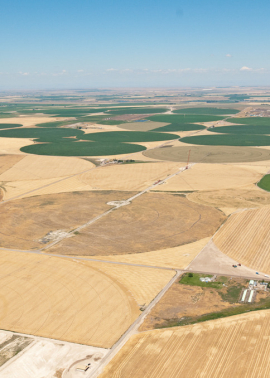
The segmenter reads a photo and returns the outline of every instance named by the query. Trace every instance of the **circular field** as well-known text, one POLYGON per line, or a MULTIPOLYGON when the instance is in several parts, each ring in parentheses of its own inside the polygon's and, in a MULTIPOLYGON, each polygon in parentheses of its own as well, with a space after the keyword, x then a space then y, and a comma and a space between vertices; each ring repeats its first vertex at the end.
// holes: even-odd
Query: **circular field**
POLYGON ((200 145, 229 146, 270 146, 270 135, 246 134, 223 134, 219 135, 205 135, 195 136, 183 138, 180 140, 184 143, 200 145))
MULTIPOLYGON (((71 238, 68 238, 47 250, 52 253, 70 255, 99 255, 103 256, 108 255, 116 255, 134 253, 140 253, 170 248, 194 242, 214 234, 217 229, 225 219, 224 215, 219 211, 211 207, 207 207, 191 202, 184 198, 176 195, 166 194, 146 193, 135 200, 128 206, 121 207, 94 223, 80 231, 80 233, 71 238)), ((128 199, 127 193, 123 192, 123 199, 128 199)))
POLYGON ((155 132, 129 131, 115 131, 113 132, 103 132, 86 134, 80 138, 86 140, 90 140, 98 142, 106 142, 110 143, 115 142, 147 142, 158 141, 178 139, 180 136, 173 134, 155 132))
POLYGON ((132 153, 142 151, 146 149, 144 146, 135 144, 102 142, 104 143, 94 142, 88 142, 66 142, 37 144, 26 146, 21 148, 21 151, 26 153, 39 155, 60 156, 102 156, 124 154, 128 153, 132 153))
POLYGON ((222 147, 214 146, 184 146, 182 147, 173 147, 153 149, 143 152, 144 155, 150 158, 161 160, 183 162, 187 162, 189 150, 191 150, 190 157, 190 162, 215 163, 234 163, 243 162, 264 161, 270 159, 270 150, 256 148, 244 147, 236 147, 226 146, 222 147))

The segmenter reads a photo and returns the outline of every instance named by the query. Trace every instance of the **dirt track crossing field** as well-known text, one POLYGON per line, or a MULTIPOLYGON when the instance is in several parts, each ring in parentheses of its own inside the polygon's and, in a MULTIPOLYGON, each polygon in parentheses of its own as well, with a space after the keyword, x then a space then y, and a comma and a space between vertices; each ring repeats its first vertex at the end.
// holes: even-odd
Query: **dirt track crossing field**
POLYGON ((270 273, 270 233, 269 231, 270 205, 259 209, 245 211, 232 215, 214 237, 214 242, 219 249, 233 259, 253 269, 266 273, 270 273))
MULTIPOLYGON (((51 231, 61 230, 67 232, 84 223, 107 210, 112 206, 107 205, 107 202, 113 200, 120 200, 124 199, 134 192, 120 192, 101 191, 97 192, 79 192, 55 194, 20 199, 5 203, 1 207, 1 220, 0 247, 20 249, 38 249, 44 246, 40 240, 42 238, 51 231)), ((77 247, 75 251, 79 252, 77 247)))
POLYGON ((149 331, 133 336, 113 360, 109 364, 99 378, 179 378, 183 377, 240 378, 268 378, 270 366, 269 354, 270 350, 270 310, 230 317, 226 319, 216 320, 189 326, 172 328, 164 330, 149 331))
POLYGON ((90 266, 86 266, 74 261, 38 255, 0 251, 1 274, 0 279, 0 296, 1 300, 0 317, 0 328, 3 329, 89 345, 104 347, 111 347, 140 313, 138 306, 129 291, 115 279, 111 278, 90 266))
POLYGON ((143 152, 145 156, 159 160, 163 160, 183 162, 187 161, 189 150, 191 150, 190 158, 190 162, 215 163, 231 163, 261 161, 270 160, 270 150, 258 148, 244 147, 216 146, 199 146, 189 145, 191 146, 172 147, 155 149, 143 152))
POLYGON ((261 178, 261 174, 252 169, 223 164, 195 164, 192 168, 187 170, 180 175, 175 176, 163 185, 159 185, 155 190, 164 191, 182 191, 205 190, 223 189, 235 187, 239 187, 257 182, 261 178))
POLYGON ((145 252, 174 247, 194 242, 212 235, 225 219, 226 219, 222 212, 212 208, 199 205, 189 201, 182 197, 175 195, 156 193, 147 193, 133 201, 130 205, 124 206, 112 212, 105 217, 97 221, 93 224, 85 228, 77 235, 71 238, 65 239, 48 250, 48 252, 59 254, 72 255, 98 255, 103 256, 145 252))

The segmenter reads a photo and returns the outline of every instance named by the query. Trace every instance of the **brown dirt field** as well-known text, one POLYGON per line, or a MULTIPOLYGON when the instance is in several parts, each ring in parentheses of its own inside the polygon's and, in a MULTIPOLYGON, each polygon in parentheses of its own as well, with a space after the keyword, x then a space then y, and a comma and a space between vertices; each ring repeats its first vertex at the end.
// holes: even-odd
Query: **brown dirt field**
POLYGON ((178 171, 181 166, 179 163, 150 162, 148 163, 141 163, 117 165, 105 166, 82 174, 77 177, 81 182, 89 186, 93 189, 120 190, 138 190, 145 189, 159 179, 164 178, 168 175, 178 171))
POLYGON ((9 155, 12 163, 11 156, 12 156, 14 161, 16 156, 18 160, 9 167, 4 170, 1 169, 1 155, 0 158, 0 181, 13 181, 36 180, 73 175, 94 167, 94 164, 86 160, 72 157, 63 157, 30 155, 24 156, 22 155, 9 155))
POLYGON ((115 279, 113 279, 91 267, 82 265, 75 261, 53 257, 8 251, 0 251, 1 274, 0 279, 0 296, 1 300, 0 315, 0 328, 7 330, 77 343, 102 347, 111 347, 134 321, 140 313, 137 305, 129 291, 115 279))
MULTIPOLYGON (((171 287, 157 304, 146 318, 145 322, 140 326, 140 331, 145 331, 156 328, 169 326, 170 322, 180 320, 181 318, 188 317, 195 318, 199 316, 216 312, 232 307, 241 305, 237 303, 232 304, 223 300, 216 289, 189 285, 183 285, 176 282, 171 287)), ((237 282, 238 283, 246 286, 244 280, 234 278, 233 283, 237 282)), ((221 291, 226 294, 226 286, 221 291)), ((227 283, 232 287, 232 280, 227 283)))
POLYGON ((171 329, 150 331, 134 335, 109 364, 98 378, 165 378, 200 377, 223 378, 253 378, 257 377, 264 378, 269 378, 270 361, 269 357, 270 351, 270 311, 266 310, 231 317, 224 319, 209 321, 204 323, 171 329))
POLYGON ((270 274, 270 234, 269 229, 270 207, 268 206, 258 209, 245 211, 232 215, 215 236, 213 240, 216 245, 223 253, 249 267, 270 274))
POLYGON ((191 262, 200 252, 205 246, 209 240, 209 237, 200 240, 196 242, 172 248, 165 249, 156 251, 148 252, 137 254, 119 255, 111 256, 99 257, 99 259, 122 262, 140 264, 148 265, 152 266, 167 267, 172 268, 185 269, 191 262))
MULTIPOLYGON (((145 122, 140 122, 124 123, 118 126, 120 127, 120 128, 133 131, 148 131, 161 127, 168 125, 170 123, 158 122, 149 121, 145 122)), ((175 132, 174 133, 175 135, 175 132)))
POLYGON ((187 196, 189 200, 205 205, 221 208, 223 207, 228 208, 248 208, 261 207, 266 205, 270 205, 270 193, 265 192, 258 189, 254 186, 254 189, 229 189, 225 190, 205 191, 196 192, 192 193, 187 196))
POLYGON ((16 200, 5 203, 1 206, 1 217, 0 246, 5 248, 26 249, 33 249, 40 248, 45 245, 39 240, 49 232, 59 230, 69 231, 97 216, 110 208, 106 203, 111 200, 120 200, 125 199, 126 194, 122 192, 115 192, 106 191, 102 192, 78 192, 47 195, 16 200))
POLYGON ((196 164, 189 169, 178 175, 173 177, 164 184, 158 186, 155 190, 162 191, 182 191, 205 190, 214 190, 245 186, 249 184, 257 182, 262 176, 257 172, 249 168, 239 168, 236 166, 216 164, 196 164))
POLYGON ((267 149, 247 147, 214 146, 198 146, 192 145, 186 146, 184 143, 178 142, 181 143, 179 147, 175 147, 163 149, 157 149, 143 152, 143 155, 154 159, 171 161, 186 162, 187 160, 189 150, 191 150, 190 162, 213 163, 237 163, 270 160, 270 151, 267 149))
POLYGON ((184 198, 178 196, 163 194, 146 193, 135 200, 130 205, 119 208, 93 224, 83 229, 80 234, 68 239, 66 239, 48 250, 52 253, 74 255, 99 255, 103 256, 145 252, 174 247, 194 242, 212 235, 226 218, 223 213, 210 207, 206 207, 190 202, 184 198))
MULTIPOLYGON (((0 155, 0 175, 1 175, 6 171, 8 170, 25 157, 21 155, 0 155)), ((0 180, 1 182, 1 177, 0 180)))
POLYGON ((140 120, 151 116, 151 114, 125 114, 127 115, 110 116, 109 115, 107 116, 111 119, 109 120, 120 120, 127 121, 140 120))

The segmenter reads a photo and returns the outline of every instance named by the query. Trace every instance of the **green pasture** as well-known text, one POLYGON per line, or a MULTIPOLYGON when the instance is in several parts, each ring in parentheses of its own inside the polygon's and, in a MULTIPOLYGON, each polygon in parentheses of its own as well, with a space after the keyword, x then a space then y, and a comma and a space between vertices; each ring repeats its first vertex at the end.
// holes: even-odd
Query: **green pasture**
POLYGON ((222 134, 220 135, 206 135, 187 137, 181 139, 181 142, 198 145, 206 145, 227 146, 270 146, 270 136, 265 135, 251 134, 222 134))
POLYGON ((24 125, 20 124, 10 124, 12 123, 8 124, 0 123, 0 129, 5 129, 14 128, 21 127, 24 125))
POLYGON ((217 127, 210 129, 209 130, 209 131, 217 133, 230 134, 270 134, 270 124, 268 125, 259 125, 257 126, 253 125, 249 125, 229 126, 225 126, 217 127))
POLYGON ((159 141, 177 139, 180 137, 174 134, 162 133, 154 132, 132 131, 115 131, 113 132, 106 132, 86 134, 79 139, 95 141, 98 142, 108 142, 112 143, 119 142, 146 142, 159 141))
POLYGON ((260 188, 270 192, 270 174, 266 174, 258 183, 257 186, 260 187, 260 188))
POLYGON ((147 108, 145 107, 141 108, 135 107, 132 107, 128 108, 121 108, 110 110, 112 109, 108 109, 108 113, 112 115, 116 115, 135 114, 143 114, 162 113, 168 111, 168 108, 161 108, 163 107, 157 108, 147 108))
POLYGON ((239 112, 239 110, 235 109, 231 109, 225 108, 227 109, 217 108, 210 108, 204 107, 206 108, 186 108, 180 109, 173 111, 173 113, 182 114, 202 115, 226 115, 235 114, 239 112))
POLYGON ((231 123, 241 124, 245 125, 260 126, 270 126, 270 117, 250 117, 248 118, 230 118, 228 121, 231 123))
POLYGON ((76 120, 68 121, 68 120, 66 121, 61 121, 51 122, 41 123, 36 125, 37 127, 46 128, 55 128, 63 126, 67 126, 79 122, 76 120))
POLYGON ((118 143, 102 142, 103 143, 95 142, 80 141, 70 142, 59 142, 57 143, 37 144, 26 146, 21 148, 21 151, 26 153, 39 155, 62 156, 102 156, 111 155, 126 154, 138 152, 145 150, 146 148, 143 146, 135 144, 118 143))
POLYGON ((84 132, 81 130, 65 128, 21 128, 23 129, 18 129, 0 130, 0 137, 15 138, 28 138, 35 139, 39 141, 53 142, 62 138, 71 137, 75 137, 79 139, 80 137, 84 136, 84 132))
POLYGON ((148 117, 149 120, 159 122, 164 122, 172 124, 180 124, 197 123, 210 122, 215 121, 222 120, 222 116, 208 115, 204 115, 190 114, 186 115, 182 114, 160 114, 162 115, 157 115, 148 117))

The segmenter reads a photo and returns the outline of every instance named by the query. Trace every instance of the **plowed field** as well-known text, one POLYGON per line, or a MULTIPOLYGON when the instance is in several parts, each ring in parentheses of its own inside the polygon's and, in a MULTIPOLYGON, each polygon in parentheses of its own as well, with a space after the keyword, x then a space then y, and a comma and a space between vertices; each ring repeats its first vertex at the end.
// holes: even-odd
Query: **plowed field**
POLYGON ((270 351, 270 311, 266 310, 232 317, 225 319, 205 322, 192 326, 187 326, 179 328, 147 332, 133 336, 113 360, 109 364, 100 378, 179 378, 200 377, 223 378, 265 378, 269 378, 270 361, 269 357, 270 351))
POLYGON ((267 206, 260 209, 244 211, 231 216, 221 229, 218 232, 214 238, 214 242, 219 249, 230 257, 253 269, 268 273, 270 273, 270 233, 269 229, 270 207, 267 206))

